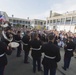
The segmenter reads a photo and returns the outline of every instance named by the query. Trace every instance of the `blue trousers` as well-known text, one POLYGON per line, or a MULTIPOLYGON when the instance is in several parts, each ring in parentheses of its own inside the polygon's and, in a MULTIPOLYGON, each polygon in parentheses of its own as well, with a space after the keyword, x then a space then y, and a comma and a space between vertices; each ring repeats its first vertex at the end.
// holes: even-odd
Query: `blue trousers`
POLYGON ((4 70, 5 66, 0 66, 0 75, 4 75, 4 70))
POLYGON ((44 75, 48 75, 50 69, 50 75, 56 75, 56 68, 48 68, 44 66, 44 75))
POLYGON ((41 57, 39 58, 33 58, 33 71, 35 74, 36 70, 36 61, 38 66, 38 71, 42 70, 41 69, 41 57))
POLYGON ((69 68, 70 63, 71 59, 71 57, 64 57, 64 69, 67 70, 65 69, 69 68))

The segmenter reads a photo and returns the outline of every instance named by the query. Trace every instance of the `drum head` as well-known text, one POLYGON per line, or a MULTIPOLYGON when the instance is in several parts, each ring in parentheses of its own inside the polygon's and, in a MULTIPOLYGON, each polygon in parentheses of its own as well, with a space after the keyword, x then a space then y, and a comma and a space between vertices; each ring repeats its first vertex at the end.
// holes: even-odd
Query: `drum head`
POLYGON ((8 27, 8 24, 0 25, 4 28, 8 27))
POLYGON ((17 48, 19 45, 19 43, 15 42, 10 42, 12 43, 8 43, 10 44, 12 48, 17 48))

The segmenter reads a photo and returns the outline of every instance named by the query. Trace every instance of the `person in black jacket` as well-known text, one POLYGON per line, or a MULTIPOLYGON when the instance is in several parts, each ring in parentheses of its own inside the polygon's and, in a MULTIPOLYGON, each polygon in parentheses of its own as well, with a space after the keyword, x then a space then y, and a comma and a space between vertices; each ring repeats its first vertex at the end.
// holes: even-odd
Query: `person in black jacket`
POLYGON ((24 57, 24 63, 29 63, 28 60, 28 56, 30 49, 29 41, 30 39, 29 32, 27 31, 26 35, 23 36, 22 40, 24 53, 25 54, 24 57))
POLYGON ((9 55, 12 53, 11 47, 6 45, 6 44, 1 41, 0 42, 0 75, 3 75, 4 74, 4 70, 7 63, 7 59, 6 54, 9 55))
POLYGON ((65 52, 64 57, 64 66, 62 67, 65 71, 66 70, 68 69, 70 64, 71 58, 73 56, 73 52, 75 49, 75 45, 73 41, 71 40, 73 40, 72 37, 68 37, 68 41, 66 42, 66 46, 64 48, 65 52))
POLYGON ((5 43, 7 45, 11 42, 13 41, 13 34, 11 33, 11 29, 7 28, 2 31, 1 41, 5 43))
POLYGON ((38 71, 41 71, 41 45, 42 45, 41 41, 40 41, 37 33, 34 33, 33 36, 33 40, 30 41, 30 45, 32 49, 31 56, 32 54, 33 62, 33 72, 36 73, 36 61, 38 66, 38 71))
POLYGON ((15 56, 20 57, 21 55, 21 31, 18 31, 16 35, 15 36, 15 42, 19 43, 19 46, 17 48, 17 55, 15 56))
POLYGON ((42 48, 41 49, 44 54, 44 57, 42 62, 44 70, 44 75, 48 75, 48 71, 50 70, 50 75, 55 75, 56 74, 57 62, 59 62, 61 58, 60 53, 59 47, 54 44, 55 35, 51 33, 51 34, 48 35, 48 41, 50 41, 46 44, 42 45, 42 48))

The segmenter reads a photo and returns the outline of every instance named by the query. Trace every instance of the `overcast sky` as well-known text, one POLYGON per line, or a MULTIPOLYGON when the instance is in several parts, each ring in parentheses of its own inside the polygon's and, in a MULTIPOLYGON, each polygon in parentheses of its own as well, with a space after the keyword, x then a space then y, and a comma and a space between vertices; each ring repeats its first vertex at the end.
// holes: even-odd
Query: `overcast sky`
POLYGON ((46 19, 47 16, 48 18, 50 11, 51 10, 57 12, 64 13, 68 11, 71 11, 76 10, 76 0, 0 0, 0 11, 4 11, 9 15, 7 16, 11 16, 13 13, 14 17, 22 18, 26 18, 28 17, 31 19, 37 18, 36 19, 38 18, 39 19, 46 19))

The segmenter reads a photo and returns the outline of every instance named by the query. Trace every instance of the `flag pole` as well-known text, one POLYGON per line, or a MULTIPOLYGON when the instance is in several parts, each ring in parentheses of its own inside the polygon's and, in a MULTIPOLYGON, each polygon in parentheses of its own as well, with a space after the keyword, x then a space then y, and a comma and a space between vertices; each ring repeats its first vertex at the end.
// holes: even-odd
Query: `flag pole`
POLYGON ((13 19, 14 15, 12 15, 12 27, 14 27, 13 24, 13 19))
POLYGON ((4 21, 4 13, 2 11, 2 26, 4 24, 3 19, 4 21))

